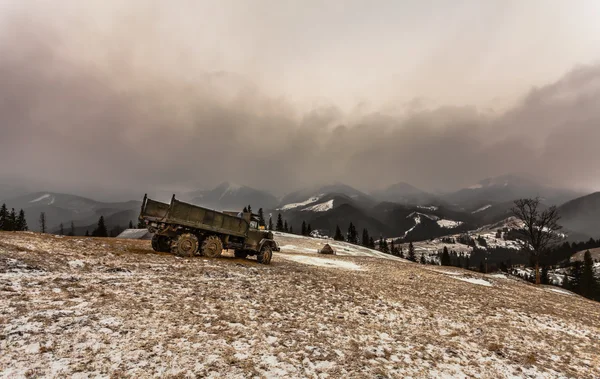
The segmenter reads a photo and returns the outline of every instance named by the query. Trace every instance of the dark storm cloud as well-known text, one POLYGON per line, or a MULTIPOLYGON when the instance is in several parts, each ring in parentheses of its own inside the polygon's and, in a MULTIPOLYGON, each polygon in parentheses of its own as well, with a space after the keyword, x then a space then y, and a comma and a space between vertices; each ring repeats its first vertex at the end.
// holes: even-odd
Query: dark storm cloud
POLYGON ((51 24, 19 21, 3 27, 4 35, 0 40, 0 179, 33 183, 39 189, 83 192, 96 195, 106 191, 129 193, 213 187, 226 179, 279 193, 318 183, 342 181, 368 191, 402 180, 427 189, 450 190, 490 176, 513 172, 531 173, 557 185, 572 187, 600 187, 600 161, 597 150, 600 139, 600 66, 578 67, 556 82, 530 91, 519 104, 500 114, 482 113, 474 107, 411 107, 403 114, 380 112, 347 112, 333 105, 317 106, 307 110, 296 106, 288 99, 271 96, 259 81, 227 71, 168 72, 146 69, 135 62, 135 46, 122 45, 107 51, 105 60, 80 60, 77 49, 51 24))

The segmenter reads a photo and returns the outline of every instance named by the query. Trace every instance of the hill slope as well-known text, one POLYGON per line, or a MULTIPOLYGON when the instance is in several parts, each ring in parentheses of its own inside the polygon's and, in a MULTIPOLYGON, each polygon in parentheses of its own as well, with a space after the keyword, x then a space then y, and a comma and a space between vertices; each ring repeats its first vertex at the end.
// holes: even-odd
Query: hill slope
POLYGON ((229 253, 221 259, 184 259, 151 251, 149 241, 42 236, 29 233, 0 233, 0 347, 0 371, 7 377, 37 376, 232 377, 300 378, 305 377, 470 377, 493 378, 524 377, 565 377, 592 378, 600 376, 597 353, 600 349, 600 307, 595 303, 559 289, 533 286, 516 279, 368 257, 344 257, 278 253, 270 266, 257 265, 255 261, 234 259, 229 253))
POLYGON ((595 238, 600 238, 600 191, 592 194, 575 199, 564 204, 558 208, 559 213, 562 217, 560 223, 567 228, 581 233, 585 233, 587 236, 595 238))
POLYGON ((53 230, 57 229, 60 223, 64 224, 66 230, 73 220, 76 226, 95 224, 101 215, 106 218, 114 214, 124 211, 139 212, 141 201, 113 202, 102 202, 79 196, 61 193, 45 192, 37 192, 6 200, 7 208, 24 209, 28 223, 29 229, 36 231, 40 229, 37 221, 41 212, 46 213, 47 225, 47 230, 53 230))

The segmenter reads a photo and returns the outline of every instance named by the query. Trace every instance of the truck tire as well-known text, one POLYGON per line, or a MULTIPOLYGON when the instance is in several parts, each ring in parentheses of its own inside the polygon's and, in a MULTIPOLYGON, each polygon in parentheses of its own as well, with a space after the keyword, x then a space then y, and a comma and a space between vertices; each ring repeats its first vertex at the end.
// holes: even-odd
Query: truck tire
POLYGON ((247 258, 248 254, 245 250, 235 250, 234 253, 235 257, 238 258, 244 259, 247 258))
POLYGON ((161 252, 170 252, 171 246, 171 242, 169 237, 165 236, 158 235, 154 234, 152 238, 152 247, 154 251, 161 252))
POLYGON ((257 259, 258 263, 265 264, 270 264, 272 256, 272 250, 270 246, 263 246, 260 252, 257 256, 257 259))
POLYGON ((179 236, 171 241, 171 252, 179 256, 184 257, 191 257, 195 255, 198 251, 198 246, 199 244, 198 239, 195 235, 190 233, 179 235, 179 236))
POLYGON ((203 242, 201 251, 203 256, 210 258, 215 258, 220 256, 222 252, 223 248, 221 239, 217 236, 212 235, 206 238, 203 242))
POLYGON ((157 235, 153 235, 151 242, 152 249, 157 252, 161 251, 160 250, 159 245, 159 236, 157 235))

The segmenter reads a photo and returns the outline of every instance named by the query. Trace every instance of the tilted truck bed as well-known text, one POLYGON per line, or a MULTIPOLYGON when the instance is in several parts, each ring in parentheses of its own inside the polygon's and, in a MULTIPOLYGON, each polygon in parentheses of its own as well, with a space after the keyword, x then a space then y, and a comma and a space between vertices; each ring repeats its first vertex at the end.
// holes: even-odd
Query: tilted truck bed
POLYGON ((218 233, 243 237, 247 235, 249 224, 245 219, 202 207, 186 203, 173 198, 166 216, 166 222, 173 224, 180 224, 188 227, 212 231, 218 233))
POLYGON ((144 199, 142 203, 140 216, 138 218, 143 219, 150 221, 159 222, 163 221, 167 214, 169 208, 169 204, 153 200, 144 195, 144 199))
POLYGON ((240 237, 246 237, 249 227, 249 222, 242 218, 177 200, 173 197, 170 204, 155 201, 145 197, 142 207, 140 218, 153 222, 157 222, 174 225, 178 225, 191 228, 204 230, 226 235, 230 235, 240 237))

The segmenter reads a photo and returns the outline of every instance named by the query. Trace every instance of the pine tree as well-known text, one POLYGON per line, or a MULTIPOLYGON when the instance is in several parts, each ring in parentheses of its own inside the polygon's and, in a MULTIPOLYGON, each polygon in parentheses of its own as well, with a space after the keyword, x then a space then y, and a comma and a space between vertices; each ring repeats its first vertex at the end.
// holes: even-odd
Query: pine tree
POLYGON ((482 261, 480 261, 480 265, 479 270, 481 273, 485 273, 485 269, 484 262, 482 261))
POLYGON ((289 229, 289 233, 291 234, 295 234, 293 232, 293 228, 291 224, 290 224, 289 229))
POLYGON ((408 256, 408 260, 415 262, 416 262, 416 257, 414 247, 411 241, 409 244, 408 256))
POLYGON ((248 211, 247 207, 244 207, 243 209, 243 213, 247 213, 248 211))
POLYGON ((421 264, 426 264, 427 262, 424 254, 421 254, 420 261, 421 264))
POLYGON ((63 223, 60 223, 59 228, 59 235, 64 235, 64 228, 63 223))
POLYGON ((133 229, 133 223, 131 219, 129 222, 128 228, 130 229, 133 229))
POLYGON ((569 279, 568 275, 565 273, 563 277, 562 285, 562 289, 563 288, 567 290, 572 290, 572 286, 569 279))
POLYGON ((7 230, 8 222, 8 218, 9 216, 6 204, 2 204, 2 206, 0 208, 0 230, 7 230))
POLYGON ((466 269, 470 269, 470 257, 471 256, 467 255, 465 257, 465 267, 466 269))
POLYGON ((361 241, 363 246, 368 247, 369 247, 369 240, 370 240, 368 231, 365 227, 362 232, 362 241, 361 241))
MULTIPOLYGON (((75 226, 73 221, 71 221, 70 227, 70 231, 68 235, 71 236, 75 236, 75 226)), ((130 220, 130 224, 132 223, 130 220)))
POLYGON ((306 225, 305 221, 302 221, 301 230, 301 234, 302 236, 306 236, 307 235, 306 230, 306 225))
POLYGON ((344 240, 344 236, 342 234, 341 230, 338 225, 336 225, 336 229, 334 237, 334 240, 338 241, 342 241, 344 240))
POLYGON ((583 296, 592 299, 595 297, 597 289, 597 283, 596 279, 594 275, 593 267, 594 263, 592 259, 590 251, 589 250, 585 252, 584 257, 583 268, 579 288, 579 293, 583 296))
POLYGON ((445 246, 444 246, 442 255, 440 261, 441 259, 441 265, 444 266, 449 266, 451 265, 449 251, 448 253, 448 248, 445 246))
POLYGON ((272 217, 270 215, 268 225, 268 230, 272 231, 273 229, 272 217))
POLYGON ((400 258, 404 258, 404 253, 403 248, 404 247, 400 246, 398 255, 400 258))
POLYGON ((393 238, 390 242, 389 249, 391 254, 395 256, 397 255, 397 251, 396 247, 394 243, 394 242, 393 238))
POLYGON ((90 236, 89 231, 90 230, 86 230, 85 235, 87 237, 89 237, 90 236))
POLYGON ((146 225, 144 221, 142 220, 138 220, 138 223, 137 228, 140 229, 145 229, 146 227, 146 225))
POLYGON ((281 232, 285 231, 284 230, 284 226, 281 214, 279 212, 277 219, 276 227, 276 231, 281 232))
POLYGON ((283 229, 285 233, 288 233, 289 231, 287 220, 285 220, 284 223, 283 229))
POLYGON ((7 229, 7 230, 12 231, 16 230, 17 224, 17 215, 14 208, 13 207, 9 215, 8 220, 9 225, 7 229))
POLYGON ((374 249, 375 249, 375 242, 372 236, 370 237, 369 238, 369 248, 374 249))
POLYGON ((40 215, 39 221, 40 229, 41 233, 46 233, 46 217, 45 212, 41 212, 40 215))
POLYGON ((349 243, 356 244, 358 243, 358 237, 356 229, 352 222, 350 222, 350 224, 348 228, 347 240, 349 243))
POLYGON ((93 232, 92 235, 96 237, 108 237, 108 231, 104 221, 104 217, 100 216, 97 227, 93 232))
POLYGON ((266 226, 265 220, 264 217, 264 213, 263 208, 259 208, 258 214, 259 216, 259 225, 262 226, 266 226))
POLYGON ((247 211, 250 213, 252 213, 252 209, 251 205, 248 205, 247 207, 247 211))
POLYGON ((25 212, 21 209, 17 218, 17 230, 22 231, 27 231, 28 229, 28 227, 25 216, 25 212))
POLYGON ((544 265, 543 267, 542 267, 540 280, 542 285, 543 284, 545 285, 549 284, 548 269, 548 267, 544 265))
POLYGON ((573 291, 577 293, 581 293, 581 285, 583 274, 583 265, 581 261, 575 261, 573 264, 571 286, 573 291))
POLYGON ((309 223, 307 226, 307 235, 310 236, 313 230, 312 229, 311 225, 309 223))

